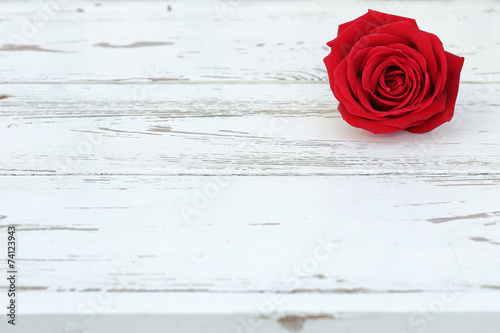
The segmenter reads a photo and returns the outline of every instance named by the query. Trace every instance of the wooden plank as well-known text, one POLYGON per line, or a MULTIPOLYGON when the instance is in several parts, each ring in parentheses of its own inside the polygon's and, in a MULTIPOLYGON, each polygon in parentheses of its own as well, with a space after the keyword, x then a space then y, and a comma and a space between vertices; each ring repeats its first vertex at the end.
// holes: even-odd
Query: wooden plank
POLYGON ((1 85, 0 89, 10 97, 1 100, 0 117, 0 141, 7 144, 1 146, 0 172, 5 175, 18 174, 141 174, 274 175, 417 173, 498 173, 500 166, 499 122, 500 84, 462 84, 454 120, 431 132, 421 135, 404 132, 387 135, 376 135, 350 126, 343 121, 336 110, 337 103, 326 85, 297 84, 293 85, 273 84, 148 84, 98 85, 94 84, 28 85, 1 85))
MULTIPOLYGON (((403 332, 414 333, 422 332, 437 333, 447 332, 468 333, 477 330, 486 333, 496 333, 499 322, 498 292, 489 294, 481 293, 454 293, 444 289, 438 293, 355 295, 305 294, 278 295, 274 294, 188 293, 144 293, 126 294, 89 292, 85 293, 44 293, 47 297, 42 299, 34 293, 24 296, 23 316, 16 329, 29 331, 33 327, 37 328, 37 333, 70 332, 104 332, 112 330, 124 333, 133 333, 144 330, 151 333, 178 332, 194 333, 203 332, 273 333, 300 332, 305 333, 346 331, 354 333, 366 332, 368 326, 372 332, 399 333, 403 332), (144 315, 144 304, 149 305, 149 315, 144 315)), ((10 329, 1 320, 0 328, 10 329)))
POLYGON ((98 7, 94 1, 72 1, 54 0, 48 4, 13 1, 0 2, 0 78, 6 82, 122 82, 181 81, 185 82, 214 81, 284 81, 325 82, 327 77, 322 60, 330 51, 325 44, 335 37, 338 25, 364 14, 369 8, 416 18, 421 28, 436 34, 441 38, 446 49, 466 58, 462 79, 472 82, 500 82, 500 63, 497 58, 500 48, 497 38, 500 22, 497 18, 500 9, 497 1, 464 2, 432 1, 377 2, 369 1, 346 2, 330 1, 258 1, 254 2, 236 1, 171 1, 167 3, 155 1, 100 2, 98 7))
MULTIPOLYGON (((490 292, 500 288, 499 211, 500 178, 487 175, 460 177, 399 175, 395 176, 378 176, 282 177, 250 177, 82 176, 3 176, 0 194, 2 226, 16 225, 18 235, 18 264, 23 275, 19 282, 22 291, 75 291, 138 292, 142 291, 255 292, 307 293, 317 291, 332 293, 377 293, 438 291, 449 283, 453 290, 490 292)), ((0 282, 1 289, 7 286, 5 280, 0 282)))

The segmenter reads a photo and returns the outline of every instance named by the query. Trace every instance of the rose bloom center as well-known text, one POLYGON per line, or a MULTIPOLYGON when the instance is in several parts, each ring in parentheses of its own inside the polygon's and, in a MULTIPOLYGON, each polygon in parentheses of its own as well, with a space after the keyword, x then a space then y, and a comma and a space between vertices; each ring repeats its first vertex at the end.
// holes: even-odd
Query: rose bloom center
POLYGON ((390 68, 386 72, 385 76, 383 78, 380 83, 382 88, 388 93, 392 95, 396 95, 402 91, 406 85, 406 76, 404 72, 400 68, 394 67, 390 68))

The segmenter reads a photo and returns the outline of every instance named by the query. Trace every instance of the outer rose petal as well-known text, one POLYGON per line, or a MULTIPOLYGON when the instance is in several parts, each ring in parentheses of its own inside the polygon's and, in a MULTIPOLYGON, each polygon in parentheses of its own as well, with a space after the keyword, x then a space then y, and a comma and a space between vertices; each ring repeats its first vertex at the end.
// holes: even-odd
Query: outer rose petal
POLYGON ((438 75, 438 82, 435 83, 435 87, 437 87, 440 94, 444 86, 444 79, 446 75, 447 71, 447 62, 443 45, 439 38, 435 35, 424 31, 421 31, 422 34, 428 38, 432 45, 435 56, 438 65, 440 67, 438 72, 442 75, 438 75), (442 82, 439 81, 442 80, 442 82))
POLYGON ((445 51, 445 54, 448 66, 447 79, 445 85, 445 93, 447 93, 447 99, 445 109, 444 111, 432 117, 424 123, 420 125, 407 128, 406 130, 413 133, 424 133, 432 130, 442 124, 451 120, 454 113, 454 109, 459 88, 460 73, 465 59, 445 51))
POLYGON ((405 17, 398 16, 376 11, 370 9, 367 13, 360 17, 356 19, 346 23, 339 25, 338 32, 338 36, 347 28, 357 20, 363 20, 374 23, 378 26, 401 21, 406 21, 413 25, 414 27, 418 29, 417 23, 414 19, 405 17))
POLYGON ((378 122, 368 119, 352 115, 345 107, 341 102, 338 107, 339 112, 340 112, 343 119, 352 126, 364 129, 369 131, 375 134, 379 134, 396 132, 401 131, 401 128, 394 127, 382 124, 378 122))
POLYGON ((426 121, 433 116, 444 111, 446 106, 446 102, 447 98, 446 93, 444 93, 437 98, 427 107, 421 110, 417 111, 410 112, 404 115, 399 117, 389 118, 387 117, 383 120, 381 122, 387 125, 396 126, 402 129, 402 130, 415 125, 415 123, 422 123, 426 121))
POLYGON ((361 38, 366 35, 376 26, 372 23, 362 20, 358 20, 347 29, 343 33, 333 40, 326 44, 331 47, 331 51, 329 55, 323 59, 324 61, 329 73, 333 71, 344 58, 348 55, 351 50, 352 46, 361 38))

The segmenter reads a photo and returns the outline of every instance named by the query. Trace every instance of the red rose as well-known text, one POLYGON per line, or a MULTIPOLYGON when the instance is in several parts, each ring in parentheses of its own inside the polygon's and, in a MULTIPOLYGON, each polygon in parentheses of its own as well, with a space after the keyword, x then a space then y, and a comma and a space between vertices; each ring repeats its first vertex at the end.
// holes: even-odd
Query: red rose
POLYGON ((328 72, 331 88, 339 103, 338 109, 344 120, 353 126, 365 129, 375 133, 387 133, 405 130, 416 133, 427 132, 452 119, 459 86, 459 79, 464 59, 445 51, 438 37, 419 29, 414 19, 391 15, 375 11, 369 10, 367 14, 339 26, 337 38, 326 44, 331 47, 331 52, 324 60, 328 72))

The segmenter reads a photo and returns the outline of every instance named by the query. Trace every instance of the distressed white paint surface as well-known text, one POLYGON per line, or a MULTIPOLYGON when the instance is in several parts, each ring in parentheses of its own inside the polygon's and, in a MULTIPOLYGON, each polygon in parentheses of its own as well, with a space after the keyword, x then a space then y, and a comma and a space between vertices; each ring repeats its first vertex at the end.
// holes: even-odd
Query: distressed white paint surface
MULTIPOLYGON (((3 248, 8 224, 18 229, 19 299, 19 332, 136 332, 147 328, 147 332, 322 332, 326 331, 373 332, 498 332, 500 328, 500 126, 500 82, 498 2, 432 1, 401 2, 243 1, 193 2, 127 1, 72 1, 57 7, 48 17, 38 2, 0 2, 0 242, 3 248), (329 89, 322 59, 329 52, 324 44, 335 36, 337 25, 362 14, 369 8, 415 17, 421 28, 438 34, 448 51, 467 57, 454 120, 430 133, 375 135, 346 125, 335 110, 337 105, 329 89), (282 297, 286 300, 271 306, 268 300, 282 297)), ((0 327, 10 329, 2 319, 0 327)))
POLYGON ((431 1, 378 1, 310 1, 290 2, 268 1, 190 1, 105 1, 96 6, 96 1, 61 1, 62 5, 45 14, 42 7, 33 2, 8 1, 0 3, 0 37, 2 42, 0 72, 3 78, 11 82, 139 81, 223 81, 227 80, 304 81, 324 81, 328 78, 322 60, 329 50, 325 43, 336 36, 337 26, 366 12, 368 8, 414 17, 421 28, 439 36, 448 51, 467 57, 462 78, 472 82, 500 81, 500 64, 497 55, 500 50, 496 33, 500 30, 499 5, 494 1, 431 1))
POLYGON ((150 84, 146 85, 76 84, 61 85, 47 84, 0 84, 1 91, 10 96, 2 101, 0 116, 4 126, 0 134, 0 142, 10 142, 2 148, 3 159, 0 163, 0 174, 160 174, 171 175, 184 174, 267 175, 272 174, 325 175, 354 173, 469 173, 498 172, 500 168, 500 143, 498 136, 500 84, 462 84, 455 119, 430 133, 421 135, 404 132, 386 135, 375 135, 363 130, 353 128, 346 124, 335 109, 337 105, 327 84, 150 84), (146 95, 138 97, 142 90, 146 95))
POLYGON ((150 293, 131 293, 109 294, 104 296, 113 302, 114 306, 103 306, 99 314, 94 315, 88 311, 92 304, 103 298, 102 294, 93 292, 64 294, 58 293, 45 293, 54 302, 48 305, 33 294, 26 295, 26 300, 30 305, 26 312, 30 314, 19 329, 29 328, 31 324, 37 327, 37 332, 52 332, 64 327, 84 327, 86 332, 99 332, 105 329, 126 333, 131 333, 144 331, 156 333, 169 332, 262 332, 267 333, 284 332, 365 332, 368 326, 371 332, 385 332, 394 333, 423 331, 433 333, 452 332, 465 333, 479 330, 486 333, 495 333, 499 322, 498 313, 500 309, 497 302, 484 293, 434 293, 430 292, 394 294, 360 294, 356 295, 311 293, 279 295, 266 293, 260 294, 202 293, 157 293, 152 298, 150 293), (267 307, 271 299, 279 299, 281 303, 273 314, 258 316, 255 312, 255 307, 267 307), (441 302, 448 306, 446 313, 433 314, 421 313, 419 309, 433 307, 441 302), (144 303, 149 304, 149 316, 142 315, 144 303), (74 315, 74 309, 83 308, 86 312, 81 316, 74 315))
POLYGON ((247 177, 83 176, 3 177, 2 202, 10 202, 3 212, 7 217, 3 222, 17 225, 20 245, 19 256, 24 272, 37 272, 22 278, 23 286, 29 289, 76 291, 102 290, 107 291, 171 291, 284 292, 322 290, 326 292, 354 292, 439 291, 447 282, 453 282, 456 289, 482 289, 486 291, 500 286, 500 275, 484 273, 487 266, 500 260, 499 210, 497 200, 484 200, 497 197, 500 178, 488 176, 380 176, 284 177, 247 177), (129 280, 126 286, 116 276, 129 280), (303 267, 295 273, 293 266, 303 267))

